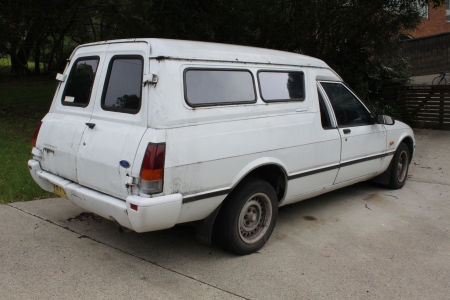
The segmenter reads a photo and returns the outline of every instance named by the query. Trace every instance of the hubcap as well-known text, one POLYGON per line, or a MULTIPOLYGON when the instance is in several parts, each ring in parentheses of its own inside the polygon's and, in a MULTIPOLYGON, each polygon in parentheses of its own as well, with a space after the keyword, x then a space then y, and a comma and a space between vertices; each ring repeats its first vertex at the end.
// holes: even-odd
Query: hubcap
POLYGON ((398 162, 397 173, 397 178, 398 182, 403 182, 406 178, 406 176, 408 168, 408 154, 406 150, 403 150, 400 154, 398 162))
POLYGON ((262 193, 258 193, 251 196, 244 205, 241 210, 239 218, 239 233, 240 237, 245 243, 249 244, 254 243, 260 240, 264 235, 267 231, 272 217, 272 208, 270 200, 268 196, 262 193))

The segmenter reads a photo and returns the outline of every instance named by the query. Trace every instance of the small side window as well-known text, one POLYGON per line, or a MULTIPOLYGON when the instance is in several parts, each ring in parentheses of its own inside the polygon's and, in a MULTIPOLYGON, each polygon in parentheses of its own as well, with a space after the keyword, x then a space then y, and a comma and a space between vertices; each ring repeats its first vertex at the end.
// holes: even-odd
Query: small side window
POLYGON ((191 69, 187 69, 184 74, 185 86, 185 99, 188 105, 195 107, 202 106, 254 103, 256 102, 256 96, 253 77, 249 71, 245 70, 235 70, 191 69))
POLYGON ((104 110, 135 114, 139 112, 141 105, 141 93, 143 82, 143 59, 139 56, 116 56, 111 59, 109 66, 102 97, 101 106, 104 110))
POLYGON ((304 73, 299 71, 293 72, 271 71, 259 71, 258 74, 259 85, 262 99, 266 102, 289 101, 301 101, 305 99, 304 73))
POLYGON ((73 65, 64 90, 61 101, 63 105, 70 106, 87 107, 90 101, 92 89, 98 65, 99 61, 99 57, 86 57, 77 59, 73 65))
POLYGON ((370 113, 364 106, 343 84, 338 83, 324 82, 320 82, 327 95, 330 101, 334 111, 337 122, 339 127, 346 126, 357 126, 368 125, 372 124, 371 117, 370 113))
POLYGON ((321 122, 323 129, 334 129, 332 126, 331 119, 329 113, 322 95, 318 89, 319 109, 320 107, 321 122))

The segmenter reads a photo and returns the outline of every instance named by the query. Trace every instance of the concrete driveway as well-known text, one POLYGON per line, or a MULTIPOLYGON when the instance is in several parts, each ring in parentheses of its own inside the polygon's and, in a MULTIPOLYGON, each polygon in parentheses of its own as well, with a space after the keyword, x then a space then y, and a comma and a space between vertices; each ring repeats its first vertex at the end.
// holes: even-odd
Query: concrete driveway
POLYGON ((369 183, 362 183, 296 204, 281 208, 277 225, 271 238, 264 248, 257 253, 247 256, 236 256, 223 251, 215 245, 208 247, 195 241, 193 227, 177 227, 164 231, 142 234, 120 232, 114 223, 85 212, 63 199, 48 199, 0 206, 0 299, 7 299, 155 299, 236 299, 240 298, 261 299, 450 299, 450 132, 425 130, 416 130, 416 154, 410 169, 410 178, 403 189, 394 191, 369 183))

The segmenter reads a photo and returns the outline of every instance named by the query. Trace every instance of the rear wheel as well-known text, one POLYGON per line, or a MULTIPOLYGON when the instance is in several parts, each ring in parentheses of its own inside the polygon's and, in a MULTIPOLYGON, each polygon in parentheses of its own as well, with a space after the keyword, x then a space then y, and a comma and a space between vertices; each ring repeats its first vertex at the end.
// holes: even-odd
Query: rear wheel
POLYGON ((446 73, 441 73, 439 76, 435 77, 432 81, 432 85, 449 85, 450 83, 448 79, 447 78, 446 73))
POLYGON ((391 175, 389 185, 389 187, 395 189, 399 189, 403 187, 406 181, 409 167, 410 157, 409 148, 405 143, 401 143, 396 152, 393 159, 392 164, 391 175))
POLYGON ((260 249, 266 243, 273 231, 276 222, 278 210, 278 202, 276 194, 272 186, 265 181, 255 178, 249 178, 241 182, 225 201, 221 208, 217 221, 217 239, 221 247, 234 253, 243 255, 252 253, 260 249))

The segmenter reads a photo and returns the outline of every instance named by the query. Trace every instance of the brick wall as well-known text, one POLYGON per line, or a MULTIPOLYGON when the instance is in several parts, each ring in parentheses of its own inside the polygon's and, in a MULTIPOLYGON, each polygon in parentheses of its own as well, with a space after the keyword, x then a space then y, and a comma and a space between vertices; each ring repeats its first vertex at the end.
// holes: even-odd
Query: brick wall
POLYGON ((428 18, 424 18, 422 22, 419 26, 417 30, 408 33, 415 38, 432 35, 448 32, 450 32, 450 22, 446 22, 446 3, 440 7, 435 9, 429 6, 428 13, 428 18))

